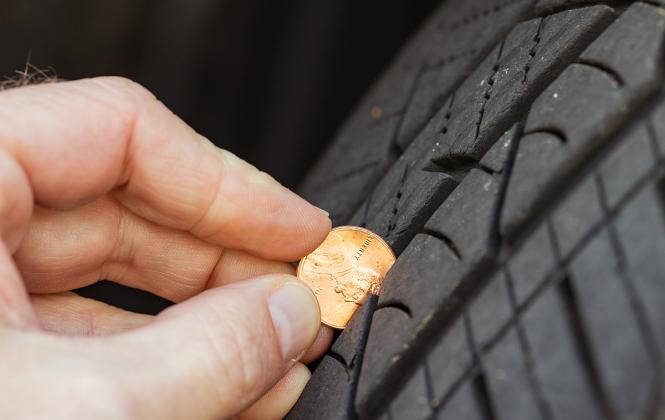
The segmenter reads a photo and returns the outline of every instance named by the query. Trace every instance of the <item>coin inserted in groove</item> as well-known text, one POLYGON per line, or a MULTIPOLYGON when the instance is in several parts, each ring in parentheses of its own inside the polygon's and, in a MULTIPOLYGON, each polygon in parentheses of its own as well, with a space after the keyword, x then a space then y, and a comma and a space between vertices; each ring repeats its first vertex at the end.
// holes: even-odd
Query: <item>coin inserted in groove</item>
POLYGON ((360 306, 367 298, 370 293, 378 294, 384 277, 396 259, 391 247, 380 237, 367 229, 351 226, 342 226, 333 229, 319 247, 300 261, 296 275, 312 289, 318 300, 321 310, 322 322, 334 328, 343 329, 360 306))

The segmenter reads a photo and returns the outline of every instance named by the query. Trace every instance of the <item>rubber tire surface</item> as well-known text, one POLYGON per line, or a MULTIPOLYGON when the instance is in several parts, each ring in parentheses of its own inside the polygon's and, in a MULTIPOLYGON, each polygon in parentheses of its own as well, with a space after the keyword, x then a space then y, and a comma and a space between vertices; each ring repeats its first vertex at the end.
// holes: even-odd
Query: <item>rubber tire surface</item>
POLYGON ((598 419, 665 418, 663 380, 665 348, 665 103, 664 78, 665 2, 554 0, 446 0, 406 46, 341 129, 332 145, 308 176, 299 193, 332 213, 333 223, 362 225, 385 237, 399 257, 386 279, 380 298, 366 301, 318 366, 289 419, 598 419))

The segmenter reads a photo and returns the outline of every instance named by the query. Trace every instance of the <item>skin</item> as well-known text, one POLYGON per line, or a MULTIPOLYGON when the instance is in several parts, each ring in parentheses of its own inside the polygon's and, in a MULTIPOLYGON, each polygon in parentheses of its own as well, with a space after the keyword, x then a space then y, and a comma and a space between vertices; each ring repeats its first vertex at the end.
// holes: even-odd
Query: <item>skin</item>
POLYGON ((331 342, 332 330, 321 327, 318 303, 308 288, 296 279, 289 263, 314 250, 331 229, 328 215, 278 184, 274 179, 200 136, 139 85, 123 78, 100 78, 18 88, 0 93, 0 389, 0 418, 51 418, 267 419, 283 417, 296 401, 310 375, 304 364, 321 356, 331 342), (106 279, 155 293, 177 303, 155 317, 130 312, 70 293, 69 290, 106 279))

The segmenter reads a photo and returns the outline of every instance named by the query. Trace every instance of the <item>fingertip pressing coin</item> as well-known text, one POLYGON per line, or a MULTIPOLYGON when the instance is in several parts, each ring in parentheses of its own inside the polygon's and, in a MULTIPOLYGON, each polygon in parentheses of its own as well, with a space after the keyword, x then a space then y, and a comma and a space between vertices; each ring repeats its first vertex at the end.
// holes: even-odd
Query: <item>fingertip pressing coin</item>
POLYGON ((390 246, 380 237, 367 229, 351 226, 333 228, 319 247, 300 261, 297 270, 297 276, 311 288, 318 299, 323 323, 337 329, 343 329, 356 311, 370 294, 378 294, 383 280, 396 258, 390 246))

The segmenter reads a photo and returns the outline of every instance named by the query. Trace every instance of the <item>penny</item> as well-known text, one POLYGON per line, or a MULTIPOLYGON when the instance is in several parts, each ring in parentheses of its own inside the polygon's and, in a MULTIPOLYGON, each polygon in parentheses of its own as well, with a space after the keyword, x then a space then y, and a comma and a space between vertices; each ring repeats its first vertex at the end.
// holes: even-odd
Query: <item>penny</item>
POLYGON ((334 328, 343 329, 356 311, 371 293, 378 294, 383 280, 396 258, 390 246, 380 237, 367 229, 351 226, 342 226, 333 229, 319 247, 300 261, 296 275, 312 289, 318 300, 321 311, 322 322, 334 328))

